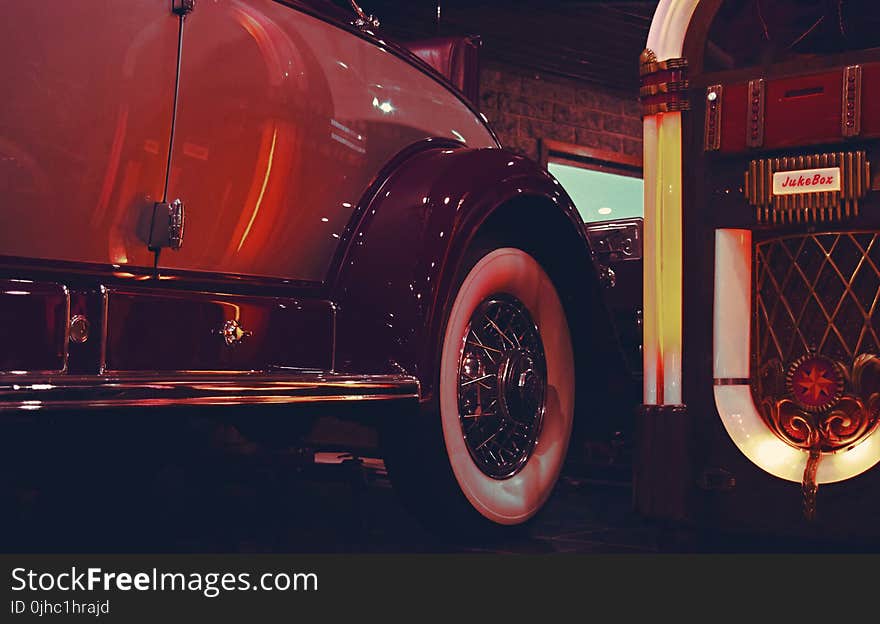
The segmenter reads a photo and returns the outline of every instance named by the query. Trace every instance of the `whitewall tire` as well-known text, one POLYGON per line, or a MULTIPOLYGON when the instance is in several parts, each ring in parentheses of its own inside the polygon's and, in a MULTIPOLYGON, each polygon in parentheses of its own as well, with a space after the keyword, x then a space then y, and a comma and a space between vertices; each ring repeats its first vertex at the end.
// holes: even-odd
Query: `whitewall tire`
POLYGON ((573 424, 575 372, 569 327, 562 302, 549 276, 533 257, 521 249, 506 247, 492 250, 480 258, 464 276, 450 310, 442 346, 439 382, 439 410, 447 458, 457 485, 472 508, 490 522, 500 525, 517 525, 526 522, 540 510, 553 491, 566 457, 573 424), (492 319, 503 319, 508 327, 491 327, 502 323, 492 319), (469 333, 477 327, 483 337, 469 333), (491 437, 492 430, 501 432, 491 437))

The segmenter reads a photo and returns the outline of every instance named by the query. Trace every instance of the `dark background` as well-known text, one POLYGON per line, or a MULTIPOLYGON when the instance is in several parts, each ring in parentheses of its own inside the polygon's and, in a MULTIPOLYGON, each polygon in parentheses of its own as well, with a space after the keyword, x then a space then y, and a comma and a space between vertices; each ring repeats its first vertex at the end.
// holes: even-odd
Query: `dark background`
POLYGON ((433 534, 422 527, 395 496, 377 456, 347 457, 330 452, 315 457, 298 447, 243 438, 238 429, 192 409, 156 414, 133 410, 79 415, 53 415, 21 421, 5 429, 0 449, 0 553, 453 553, 584 554, 854 552, 878 552, 878 545, 817 539, 794 540, 772 535, 711 534, 649 521, 633 513, 627 455, 604 454, 581 448, 572 449, 573 457, 546 509, 526 529, 476 540, 433 534))

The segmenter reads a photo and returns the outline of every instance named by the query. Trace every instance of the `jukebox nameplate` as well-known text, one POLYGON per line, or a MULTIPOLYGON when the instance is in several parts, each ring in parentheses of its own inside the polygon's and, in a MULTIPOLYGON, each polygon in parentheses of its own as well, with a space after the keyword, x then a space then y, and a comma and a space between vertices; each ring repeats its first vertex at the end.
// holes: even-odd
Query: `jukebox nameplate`
POLYGON ((749 162, 744 178, 744 198, 756 209, 756 218, 759 223, 812 223, 838 221, 858 216, 860 200, 868 193, 870 178, 870 165, 864 150, 836 152, 755 159, 749 162))
POLYGON ((839 191, 841 187, 841 172, 839 166, 829 168, 804 169, 789 171, 778 171, 773 174, 773 195, 785 195, 839 191))

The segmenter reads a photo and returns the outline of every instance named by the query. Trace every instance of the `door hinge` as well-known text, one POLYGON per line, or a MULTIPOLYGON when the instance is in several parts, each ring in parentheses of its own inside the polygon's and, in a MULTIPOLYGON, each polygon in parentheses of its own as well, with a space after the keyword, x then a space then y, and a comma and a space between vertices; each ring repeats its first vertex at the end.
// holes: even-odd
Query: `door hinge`
POLYGON ((172 0, 172 11, 174 14, 184 16, 190 13, 194 10, 196 0, 172 0))
POLYGON ((155 251, 165 247, 175 250, 180 249, 183 243, 185 219, 185 206, 179 198, 170 203, 162 202, 155 203, 152 217, 148 249, 155 251))

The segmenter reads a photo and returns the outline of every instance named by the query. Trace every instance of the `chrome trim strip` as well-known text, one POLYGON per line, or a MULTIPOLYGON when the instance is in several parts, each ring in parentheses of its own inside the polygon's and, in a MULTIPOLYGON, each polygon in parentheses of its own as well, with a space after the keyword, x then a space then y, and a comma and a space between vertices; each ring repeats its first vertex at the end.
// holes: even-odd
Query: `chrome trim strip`
POLYGON ((641 53, 639 70, 640 76, 648 75, 664 71, 679 69, 687 69, 688 63, 684 57, 670 58, 662 61, 658 61, 655 52, 647 48, 641 53))
POLYGON ((270 375, 252 373, 248 375, 135 375, 115 377, 78 376, 48 377, 21 376, 0 378, 0 412, 18 410, 98 408, 280 404, 339 401, 375 401, 420 398, 420 385, 417 378, 399 375, 344 375, 330 374, 270 375))
POLYGON ((758 148, 764 145, 764 123, 765 111, 766 81, 762 78, 750 80, 748 84, 749 104, 746 111, 746 145, 750 148, 758 148))
POLYGON ((101 312, 102 318, 101 322, 100 351, 100 356, 98 372, 99 375, 105 375, 107 368, 107 355, 108 333, 109 290, 103 283, 100 287, 101 299, 101 312))
POLYGON ((61 373, 67 373, 69 366, 70 327, 71 311, 71 295, 68 286, 63 284, 61 285, 66 301, 66 312, 64 322, 63 356, 62 368, 61 373))
POLYGON ((337 338, 338 306, 335 302, 330 302, 331 316, 331 343, 330 366, 330 370, 336 372, 337 338))
POLYGON ((704 151, 717 151, 720 149, 722 128, 723 85, 718 84, 707 87, 706 94, 706 105, 704 128, 704 151))
POLYGON ((858 136, 861 132, 861 121, 862 113, 861 109, 862 93, 862 67, 858 65, 844 67, 842 87, 841 133, 843 137, 849 138, 858 136))

